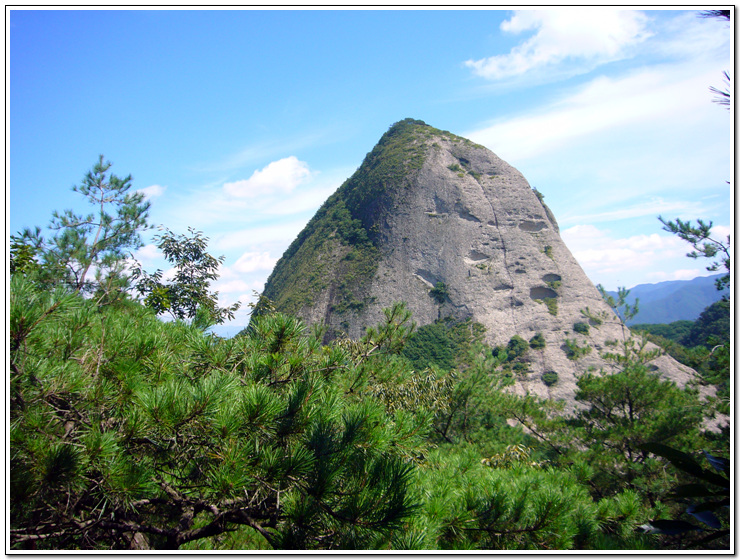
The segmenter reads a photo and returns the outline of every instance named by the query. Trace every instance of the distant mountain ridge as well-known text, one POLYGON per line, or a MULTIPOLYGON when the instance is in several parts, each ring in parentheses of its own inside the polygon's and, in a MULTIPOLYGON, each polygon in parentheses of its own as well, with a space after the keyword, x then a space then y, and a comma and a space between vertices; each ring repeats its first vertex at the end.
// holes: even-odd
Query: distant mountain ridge
MULTIPOLYGON (((639 312, 632 320, 627 321, 626 325, 643 324, 665 324, 681 320, 695 321, 702 312, 711 304, 721 299, 723 295, 728 294, 728 290, 718 291, 714 282, 723 275, 719 274, 711 276, 699 277, 689 280, 668 281, 651 284, 640 284, 631 288, 626 302, 630 305, 634 304, 635 299, 639 299, 639 312)), ((616 292, 607 292, 616 297, 616 292)))

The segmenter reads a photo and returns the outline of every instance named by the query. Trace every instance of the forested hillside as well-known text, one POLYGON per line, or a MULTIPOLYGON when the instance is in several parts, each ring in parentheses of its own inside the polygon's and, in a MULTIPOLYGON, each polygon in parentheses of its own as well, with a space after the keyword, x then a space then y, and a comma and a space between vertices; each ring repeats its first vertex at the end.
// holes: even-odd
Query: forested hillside
MULTIPOLYGON (((637 324, 665 324, 683 320, 694 321, 710 305, 729 295, 729 289, 718 290, 716 283, 723 275, 713 275, 705 277, 698 277, 688 281, 675 281, 661 282, 654 284, 642 284, 632 287, 626 301, 632 306, 639 299, 639 313, 632 319, 626 322, 631 327, 637 324)), ((613 296, 617 292, 608 292, 613 296)))
MULTIPOLYGON (((229 340, 208 333, 209 326, 226 320, 237 308, 220 308, 210 288, 219 260, 209 254, 203 233, 177 234, 163 229, 156 242, 177 272, 172 280, 126 265, 126 251, 137 246, 148 218, 143 196, 129 193, 132 181, 111 175, 102 157, 78 188, 93 206, 89 216, 55 216, 47 239, 38 228, 11 237, 9 332, 9 551, 50 549, 497 550, 645 550, 728 549, 730 545, 729 429, 706 430, 707 422, 728 405, 730 340, 720 338, 704 355, 699 384, 720 389, 718 398, 702 403, 697 386, 681 388, 657 375, 648 362, 657 353, 627 330, 602 353, 610 369, 583 372, 577 382, 578 411, 564 416, 558 402, 508 392, 528 357, 536 357, 546 343, 539 333, 526 340, 518 336, 494 348, 484 344, 485 327, 472 321, 443 320, 417 329, 410 311, 400 302, 384 310, 382 320, 358 339, 337 338, 325 345, 322 330, 275 311, 268 299, 260 299, 260 313, 245 332, 229 340)), ((573 343, 570 360, 599 350, 573 343)), ((544 382, 557 383, 557 372, 552 371, 544 382)), ((337 220, 333 227, 350 227, 353 223, 337 220)))

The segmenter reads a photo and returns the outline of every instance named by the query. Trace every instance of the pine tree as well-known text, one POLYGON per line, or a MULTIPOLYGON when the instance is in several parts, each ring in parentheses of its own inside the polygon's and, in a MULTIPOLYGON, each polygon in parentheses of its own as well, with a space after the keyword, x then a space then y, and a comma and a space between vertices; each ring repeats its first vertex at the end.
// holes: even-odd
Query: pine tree
MULTIPOLYGON (((326 348, 295 319, 276 314, 262 316, 248 335, 226 341, 181 322, 163 323, 137 302, 100 307, 76 294, 46 291, 22 275, 14 275, 11 286, 10 541, 12 548, 100 549, 147 548, 174 549, 193 545, 217 546, 224 534, 237 531, 241 543, 259 547, 341 549, 385 547, 416 507, 409 492, 417 447, 422 446, 429 427, 404 411, 389 411, 380 401, 357 394, 344 398, 342 377, 353 378, 359 366, 349 351, 338 345, 326 348)), ((394 331, 382 325, 376 332, 394 331)))
POLYGON ((77 214, 71 209, 62 213, 54 212, 49 228, 53 233, 48 239, 43 236, 40 228, 24 230, 19 238, 40 260, 39 280, 48 286, 63 285, 75 292, 90 293, 101 289, 110 296, 111 289, 121 289, 121 281, 115 281, 123 276, 123 264, 129 249, 135 249, 141 246, 140 232, 147 228, 147 218, 150 204, 145 201, 142 193, 131 193, 132 175, 122 178, 108 172, 111 165, 101 154, 99 160, 85 176, 81 184, 73 187, 74 191, 84 196, 93 208, 92 212, 86 215, 77 214), (89 278, 92 272, 95 277, 94 281, 89 278))

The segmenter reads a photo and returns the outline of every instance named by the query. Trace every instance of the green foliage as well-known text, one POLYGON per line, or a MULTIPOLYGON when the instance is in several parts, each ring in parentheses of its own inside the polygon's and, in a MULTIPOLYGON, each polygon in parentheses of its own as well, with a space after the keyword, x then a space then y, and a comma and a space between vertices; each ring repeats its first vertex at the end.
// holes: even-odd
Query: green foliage
POLYGON ((580 310, 581 315, 588 320, 589 324, 597 328, 605 321, 608 315, 604 312, 595 312, 591 311, 587 306, 585 309, 580 310))
POLYGON ((588 335, 589 331, 589 325, 586 323, 582 322, 578 322, 573 325, 573 328, 574 332, 585 335, 588 335))
POLYGON ((448 333, 447 325, 443 322, 439 321, 419 328, 410 338, 403 351, 403 355, 410 360, 411 364, 417 369, 423 369, 432 365, 444 370, 450 370, 455 366, 456 348, 448 333))
POLYGON ((579 346, 576 340, 566 338, 562 347, 568 359, 575 361, 583 357, 591 352, 592 348, 587 345, 583 346, 579 346))
POLYGON ((513 456, 497 468, 491 468, 490 459, 481 459, 470 447, 453 454, 441 452, 430 454, 425 468, 417 470, 417 485, 426 499, 419 514, 408 528, 416 536, 419 549, 456 550, 562 550, 576 548, 644 548, 649 537, 634 534, 633 528, 639 524, 641 510, 631 510, 620 500, 609 500, 596 505, 585 488, 571 472, 540 467, 529 458, 522 458, 530 451, 520 446, 522 461, 513 456), (607 532, 602 532, 604 526, 614 536, 607 540, 607 532))
POLYGON ((640 331, 649 334, 659 336, 681 344, 689 333, 694 322, 689 320, 682 320, 666 324, 634 324, 629 328, 634 332, 640 331))
POLYGON ((218 278, 218 266, 223 263, 224 257, 216 258, 206 252, 208 240, 202 233, 189 228, 190 236, 177 235, 167 229, 155 238, 158 247, 175 269, 174 279, 166 284, 162 282, 163 271, 158 270, 151 275, 142 270, 139 264, 133 271, 133 278, 137 280, 136 289, 144 298, 144 303, 158 315, 168 311, 176 319, 190 319, 205 328, 234 318, 234 314, 240 307, 240 303, 224 308, 218 307, 218 293, 209 292, 210 283, 218 278))
POLYGON ((716 340, 726 341, 730 341, 730 302, 725 300, 720 300, 707 307, 693 324, 688 334, 680 341, 683 345, 691 347, 701 345, 711 349, 716 344, 716 340), (715 342, 711 342, 713 338, 715 342))
POLYGON ((10 235, 10 262, 9 267, 11 275, 18 273, 23 274, 28 274, 38 271, 40 267, 36 259, 39 249, 38 247, 34 246, 21 236, 10 235))
POLYGON ((341 390, 371 356, 398 348, 395 335, 405 336, 402 309, 388 312, 389 321, 372 332, 372 349, 357 357, 340 345, 322 347, 297 320, 276 313, 260 317, 247 335, 226 341, 181 323, 163 323, 139 304, 101 308, 78 296, 46 292, 17 274, 11 287, 11 483, 11 545, 16 548, 33 544, 45 548, 176 548, 197 541, 211 542, 220 534, 245 526, 265 546, 287 549, 377 548, 391 543, 391 537, 416 510, 410 491, 414 466, 408 459, 422 451, 431 416, 411 416, 401 407, 387 407, 372 398, 361 397, 362 389, 343 397, 341 390))
POLYGON ((39 260, 38 280, 50 287, 64 285, 70 290, 89 294, 99 290, 111 299, 113 290, 119 295, 123 292, 120 279, 125 277, 123 273, 127 251, 141 246, 140 231, 147 228, 147 218, 150 204, 144 201, 143 193, 130 193, 132 176, 121 178, 113 174, 107 174, 112 164, 101 155, 99 160, 85 176, 81 184, 73 187, 74 191, 84 196, 93 209, 89 215, 76 214, 71 209, 61 213, 54 212, 49 228, 54 233, 47 239, 41 233, 40 228, 24 230, 19 237, 14 237, 14 266, 27 269, 31 259, 39 260), (91 270, 95 270, 95 281, 91 280, 88 275, 91 270))
POLYGON ((481 464, 494 468, 504 468, 509 469, 521 465, 526 465, 539 468, 540 464, 531 460, 532 448, 521 444, 508 445, 504 452, 495 454, 490 457, 481 460, 481 464))
POLYGON ((411 320, 412 315, 404 303, 400 302, 388 308, 383 310, 384 320, 379 326, 368 328, 362 342, 372 346, 372 351, 378 351, 393 354, 399 354, 403 349, 409 337, 416 327, 416 323, 411 320))
POLYGON ((551 370, 546 372, 542 374, 542 380, 547 386, 551 386, 557 383, 558 379, 558 375, 557 372, 551 370))
POLYGON ((521 357, 527 352, 529 348, 529 344, 522 338, 518 335, 514 335, 509 341, 506 348, 507 350, 508 360, 511 361, 521 357))
POLYGON ((716 457, 706 451, 703 452, 704 457, 718 474, 702 467, 691 455, 660 443, 649 442, 640 446, 642 450, 652 453, 669 461, 672 466, 689 475, 692 482, 673 487, 667 499, 689 504, 684 512, 703 524, 699 525, 680 519, 667 520, 663 519, 652 520, 640 528, 646 532, 674 535, 690 532, 709 531, 709 535, 702 537, 688 546, 692 548, 698 544, 704 545, 721 539, 727 541, 730 534, 728 515, 725 510, 731 507, 730 484, 730 461, 722 457, 716 457))
POLYGON ((439 303, 440 305, 445 303, 448 297, 448 293, 447 286, 442 282, 437 282, 432 290, 430 290, 429 295, 439 303))
POLYGON ((536 301, 541 301, 547 308, 549 313, 554 316, 557 316, 558 312, 558 305, 556 297, 546 297, 536 301))
POLYGON ((475 345, 481 342, 484 331, 484 327, 478 323, 474 323, 470 320, 456 321, 447 318, 419 328, 409 337, 402 351, 402 355, 407 358, 415 369, 422 370, 428 367, 435 367, 444 371, 448 371, 463 364, 475 345))
POLYGON ((542 252, 549 258, 554 260, 553 254, 552 251, 552 246, 548 245, 547 245, 543 248, 542 252))
MULTIPOLYGON (((530 345, 518 335, 514 335, 509 341, 506 346, 498 346, 490 352, 507 379, 514 374, 523 375, 529 372, 530 365, 527 355, 530 345)), ((542 339, 542 347, 544 347, 544 339, 542 339)), ((537 341, 534 346, 537 346, 537 341)))
POLYGON ((730 325, 729 302, 722 300, 708 307, 695 322, 686 321, 673 323, 669 325, 642 325, 633 327, 634 331, 640 330, 647 333, 648 340, 656 344, 677 361, 696 370, 705 382, 713 385, 717 388, 718 411, 729 414, 731 372, 729 359, 731 347, 730 338, 730 325), (669 335, 671 339, 662 336, 658 333, 669 335))
POLYGON ((622 321, 624 323, 634 318, 639 313, 639 299, 636 299, 633 305, 626 303, 626 299, 630 291, 623 287, 618 287, 618 294, 616 299, 607 293, 604 287, 600 283, 596 287, 599 291, 607 305, 612 308, 615 313, 622 321))
POLYGON ((629 339, 622 343, 621 353, 604 355, 618 366, 618 371, 609 375, 585 374, 578 379, 577 399, 586 405, 586 409, 578 415, 577 424, 582 430, 579 435, 588 449, 587 454, 603 475, 599 475, 599 492, 616 491, 620 486, 619 480, 654 500, 663 490, 665 482, 660 465, 647 460, 647 454, 639 447, 648 442, 672 442, 682 448, 697 444, 703 413, 696 389, 681 389, 650 370, 649 361, 659 353, 646 350, 646 342, 629 339))
POLYGON ((384 320, 359 341, 340 339, 324 347, 319 333, 263 304, 264 311, 241 336, 226 341, 181 322, 163 323, 137 302, 105 307, 60 289, 51 293, 18 273, 11 282, 10 349, 11 546, 52 548, 327 549, 605 549, 655 547, 659 536, 637 534, 637 527, 674 513, 653 505, 677 479, 665 476, 660 463, 640 451, 640 443, 665 439, 682 449, 696 444, 702 409, 694 393, 678 389, 649 372, 644 346, 624 345, 625 354, 611 356, 621 372, 603 377, 586 374, 578 383, 584 411, 569 421, 555 414, 556 404, 501 391, 510 381, 501 366, 518 364, 531 346, 518 336, 494 355, 481 344, 482 330, 473 322, 439 322, 415 333, 410 314, 402 303, 385 310, 384 320), (419 332, 429 339, 453 342, 456 370, 413 369, 403 354, 419 332))
POLYGON ((530 348, 535 349, 541 349, 545 348, 546 344, 545 338, 542 334, 538 332, 530 339, 529 344, 530 348))
POLYGON ((691 244, 694 250, 686 255, 693 259, 704 258, 715 259, 719 254, 720 258, 707 267, 707 271, 716 271, 723 268, 727 273, 717 280, 717 289, 722 290, 730 286, 730 263, 731 259, 730 248, 730 236, 728 235, 726 241, 714 239, 711 234, 712 222, 707 223, 698 218, 696 227, 689 221, 683 221, 679 219, 668 221, 659 216, 659 220, 663 225, 664 230, 676 235, 683 240, 691 244))

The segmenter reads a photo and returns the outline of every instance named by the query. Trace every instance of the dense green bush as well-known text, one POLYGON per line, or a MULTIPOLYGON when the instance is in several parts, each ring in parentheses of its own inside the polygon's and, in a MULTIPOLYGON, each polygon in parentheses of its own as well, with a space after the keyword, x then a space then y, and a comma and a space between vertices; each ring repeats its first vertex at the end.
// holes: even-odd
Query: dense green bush
POLYGON ((448 293, 447 286, 442 282, 437 282, 432 290, 430 290, 429 295, 439 303, 440 305, 445 303, 448 297, 448 293))
POLYGON ((90 301, 63 291, 42 292, 30 281, 17 275, 11 285, 11 498, 12 542, 15 547, 34 543, 53 548, 174 548, 239 529, 249 538, 275 548, 375 548, 390 541, 392 531, 400 529, 416 507, 409 492, 414 464, 407 459, 423 452, 431 417, 424 407, 413 416, 402 410, 390 412, 376 400, 341 394, 366 364, 369 347, 394 348, 389 337, 399 329, 378 328, 362 349, 338 346, 322 347, 296 319, 277 314, 260 317, 246 335, 225 341, 181 322, 163 323, 139 304, 100 309, 90 301))
POLYGON ((544 337, 541 333, 537 333, 530 339, 529 344, 530 348, 535 349, 542 349, 546 347, 546 342, 544 337))
POLYGON ((509 360, 514 360, 521 357, 526 353, 529 348, 529 344, 522 338, 518 335, 514 335, 509 341, 506 348, 509 360))
POLYGON ((476 343, 480 343, 484 332, 483 326, 470 320, 462 321, 455 321, 451 319, 442 319, 431 324, 420 327, 409 337, 401 353, 406 358, 410 361, 412 366, 419 371, 431 366, 448 371, 462 364, 476 343))
POLYGON ((581 377, 578 396, 586 409, 568 422, 547 412, 554 405, 508 394, 501 363, 518 364, 529 344, 514 336, 497 358, 481 344, 482 331, 475 323, 444 321, 413 331, 409 313, 400 305, 386 311, 384 321, 359 341, 341 340, 325 347, 298 319, 268 311, 240 336, 226 341, 182 322, 161 323, 149 310, 130 300, 102 306, 73 293, 41 290, 31 278, 15 273, 10 286, 10 536, 12 548, 319 549, 633 549, 661 547, 657 536, 637 534, 637 527, 675 513, 655 504, 676 479, 666 478, 662 461, 634 454, 641 442, 666 440, 680 448, 696 445, 702 410, 694 394, 662 381, 630 355, 620 361, 621 374, 581 377), (448 350, 457 371, 416 370, 403 355, 415 337, 448 350), (504 467, 489 461, 514 444, 529 447, 526 461, 504 467), (523 426, 510 426, 509 418, 519 419, 523 426))
POLYGON ((721 300, 714 303, 705 309, 694 323, 689 332, 680 342, 685 346, 692 347, 701 345, 711 348, 716 345, 716 340, 729 340, 730 336, 730 302, 727 300, 721 300))
POLYGON ((591 352, 592 349, 591 346, 579 346, 576 340, 570 339, 566 339, 562 347, 568 359, 575 361, 586 355, 591 352))
POLYGON ((640 331, 649 334, 659 336, 677 343, 681 343, 689 333, 695 322, 687 320, 682 320, 673 322, 669 324, 635 324, 629 327, 633 332, 640 331))

